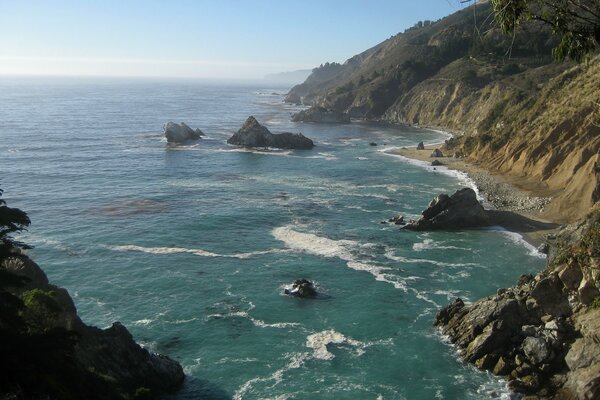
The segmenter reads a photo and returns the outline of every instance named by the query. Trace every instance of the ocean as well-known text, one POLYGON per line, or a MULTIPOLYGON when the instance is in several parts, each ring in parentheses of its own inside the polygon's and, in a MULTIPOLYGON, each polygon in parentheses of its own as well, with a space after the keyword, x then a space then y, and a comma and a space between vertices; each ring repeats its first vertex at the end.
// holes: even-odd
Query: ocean
POLYGON ((458 297, 468 302, 495 293, 498 288, 512 286, 521 274, 541 271, 546 260, 518 236, 497 228, 452 232, 409 232, 380 222, 398 214, 415 219, 435 195, 472 185, 466 176, 386 154, 384 149, 443 141, 448 135, 432 130, 359 122, 348 125, 292 123, 289 116, 301 108, 282 103, 287 88, 265 84, 213 83, 200 81, 39 78, 1 78, 0 83, 0 183, 9 206, 25 209, 34 223, 21 239, 36 247, 29 254, 44 269, 53 283, 68 288, 85 323, 106 327, 120 320, 143 346, 179 360, 188 376, 182 390, 167 399, 508 399, 511 395, 503 381, 460 361, 455 348, 431 325, 437 310, 458 297), (273 132, 301 132, 315 141, 316 148, 304 151, 239 149, 225 143, 251 114, 273 132), (207 137, 190 146, 167 146, 161 128, 167 121, 182 122, 205 131, 207 137), (313 279, 321 296, 314 300, 284 296, 283 289, 299 278, 313 279))

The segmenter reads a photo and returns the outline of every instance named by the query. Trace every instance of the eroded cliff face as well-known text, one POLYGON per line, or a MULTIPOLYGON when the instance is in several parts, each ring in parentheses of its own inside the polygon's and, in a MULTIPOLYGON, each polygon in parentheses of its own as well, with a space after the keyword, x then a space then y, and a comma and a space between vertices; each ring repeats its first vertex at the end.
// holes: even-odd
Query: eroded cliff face
POLYGON ((600 57, 581 65, 551 65, 526 71, 516 76, 491 83, 479 88, 467 82, 439 81, 426 81, 415 87, 387 110, 384 119, 397 122, 443 127, 458 133, 458 138, 450 142, 449 150, 456 152, 492 171, 519 178, 522 189, 534 188, 554 198, 543 211, 548 218, 560 222, 572 222, 583 217, 600 198, 600 57))
MULTIPOLYGON (((22 333, 17 326, 3 327, 2 334, 8 334, 12 343, 19 343, 11 349, 2 348, 3 354, 16 362, 2 366, 3 377, 0 381, 0 396, 17 399, 23 398, 98 399, 132 399, 153 398, 159 393, 176 389, 183 383, 184 375, 182 368, 177 362, 165 356, 151 353, 138 345, 125 327, 117 322, 107 329, 100 329, 84 324, 78 316, 74 302, 67 291, 50 283, 41 268, 28 257, 15 250, 15 254, 0 260, 0 269, 14 276, 25 278, 25 283, 9 288, 8 292, 23 300, 24 306, 16 323, 23 321, 28 325, 22 333), (9 336, 14 329, 17 337, 9 336)), ((2 296, 0 306, 10 297, 2 296)))
POLYGON ((459 136, 449 148, 488 169, 519 180, 523 189, 532 188, 554 199, 544 210, 548 219, 560 222, 572 222, 583 217, 600 198, 600 56, 580 65, 572 63, 555 63, 550 56, 550 50, 554 44, 551 33, 538 25, 516 32, 513 44, 493 25, 488 4, 483 4, 454 14, 434 23, 418 26, 389 39, 329 71, 326 81, 318 81, 318 74, 290 91, 290 98, 301 92, 307 104, 330 108, 356 118, 436 127, 452 131, 459 136))

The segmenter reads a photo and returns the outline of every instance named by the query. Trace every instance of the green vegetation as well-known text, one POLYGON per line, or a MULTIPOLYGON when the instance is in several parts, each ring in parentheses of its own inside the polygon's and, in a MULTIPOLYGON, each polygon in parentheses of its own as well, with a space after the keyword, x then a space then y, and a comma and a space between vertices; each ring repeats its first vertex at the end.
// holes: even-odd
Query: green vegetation
POLYGON ((591 258, 600 256, 600 211, 595 211, 588 217, 589 225, 584 231, 580 241, 574 244, 565 244, 559 245, 556 255, 551 263, 556 266, 566 264, 576 264, 583 268, 591 266, 591 258))
POLYGON ((558 44, 553 50, 553 55, 558 60, 563 62, 567 57, 579 62, 585 57, 596 50, 600 44, 600 1, 596 0, 491 0, 496 19, 503 31, 509 34, 513 34, 518 26, 524 22, 537 21, 550 27, 559 40, 558 44))

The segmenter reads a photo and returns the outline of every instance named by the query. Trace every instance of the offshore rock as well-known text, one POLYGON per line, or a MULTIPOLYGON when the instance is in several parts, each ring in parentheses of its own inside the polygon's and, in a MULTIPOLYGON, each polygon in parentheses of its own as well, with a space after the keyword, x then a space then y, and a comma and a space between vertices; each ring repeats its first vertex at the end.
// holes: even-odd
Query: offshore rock
POLYGON ((425 143, 421 142, 417 145, 417 150, 425 150, 424 144, 425 143))
POLYGON ((243 125, 232 137, 227 140, 227 143, 247 147, 272 147, 284 149, 311 149, 314 145, 313 141, 300 133, 296 134, 287 132, 279 134, 272 134, 267 128, 262 125, 251 115, 243 125))
POLYGON ((451 196, 445 194, 441 194, 432 200, 427 208, 422 212, 422 216, 417 221, 410 221, 405 228, 411 230, 421 231, 425 230, 448 229, 458 229, 480 227, 490 225, 490 219, 487 213, 483 207, 479 202, 473 189, 468 188, 464 188, 457 191, 451 196))
POLYGON ((297 113, 292 116, 292 121, 297 122, 305 122, 328 123, 350 123, 350 118, 348 114, 337 111, 330 109, 318 106, 313 106, 308 109, 301 111, 297 113))
POLYGON ((183 122, 179 124, 173 122, 169 122, 163 126, 164 131, 164 135, 166 138, 168 143, 185 143, 191 141, 200 139, 204 134, 200 129, 193 130, 193 129, 183 122))
POLYGON ((295 281, 294 282, 291 288, 285 288, 283 293, 290 295, 303 298, 313 298, 317 296, 317 292, 314 286, 313 282, 305 279, 300 279, 295 281))

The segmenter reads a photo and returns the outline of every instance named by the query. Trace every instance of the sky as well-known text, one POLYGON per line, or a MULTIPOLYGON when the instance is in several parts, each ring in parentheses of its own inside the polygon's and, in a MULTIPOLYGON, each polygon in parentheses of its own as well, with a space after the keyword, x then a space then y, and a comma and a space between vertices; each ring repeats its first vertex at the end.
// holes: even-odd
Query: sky
POLYGON ((265 74, 313 68, 324 62, 342 62, 415 24, 419 20, 436 20, 464 7, 459 0, 262 0, 163 0, 70 0, 0 0, 0 75, 123 76, 222 79, 261 79, 265 74))

